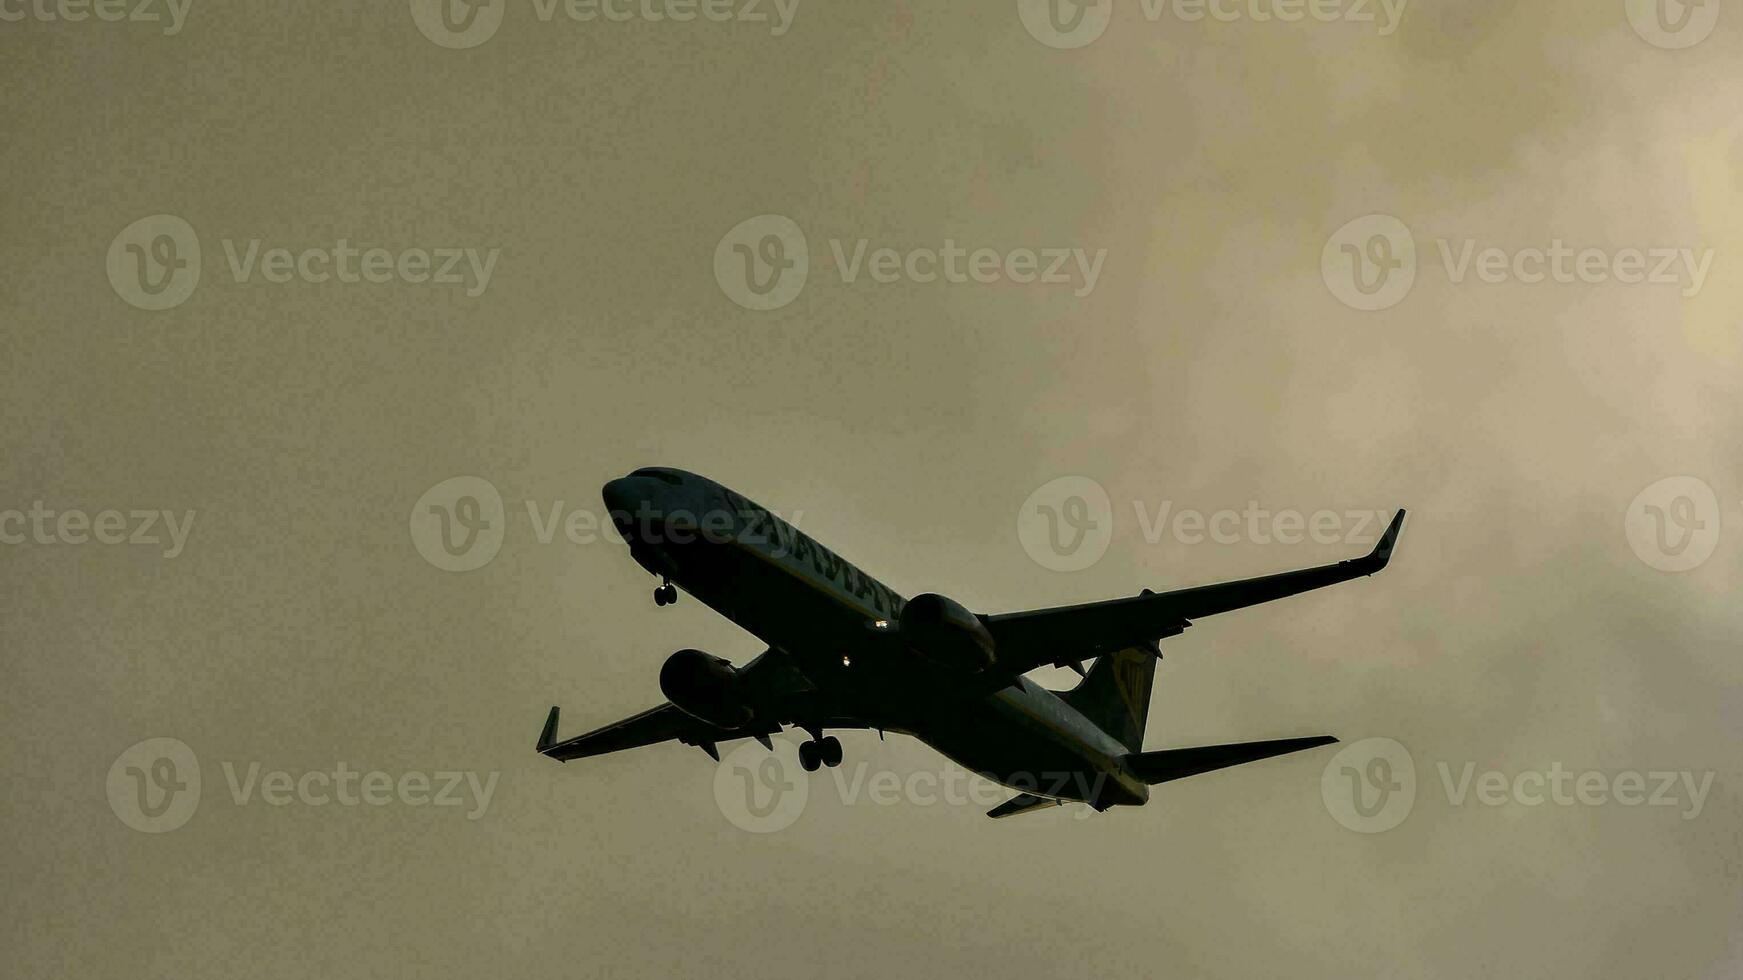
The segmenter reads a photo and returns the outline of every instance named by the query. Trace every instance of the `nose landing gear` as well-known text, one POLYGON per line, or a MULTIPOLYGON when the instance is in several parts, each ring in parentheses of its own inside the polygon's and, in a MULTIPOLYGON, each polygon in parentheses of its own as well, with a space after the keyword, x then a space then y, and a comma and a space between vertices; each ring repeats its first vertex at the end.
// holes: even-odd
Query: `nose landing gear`
POLYGON ((677 602, 677 589, 668 582, 653 590, 653 596, 657 606, 665 606, 677 602))

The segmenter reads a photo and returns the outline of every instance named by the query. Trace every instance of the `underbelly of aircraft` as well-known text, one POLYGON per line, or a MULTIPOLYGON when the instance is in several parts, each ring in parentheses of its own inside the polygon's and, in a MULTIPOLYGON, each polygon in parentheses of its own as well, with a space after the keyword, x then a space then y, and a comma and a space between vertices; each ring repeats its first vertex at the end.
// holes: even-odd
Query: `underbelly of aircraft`
POLYGON ((791 570, 735 547, 697 544, 670 550, 678 582, 685 590, 772 645, 790 653, 796 667, 821 689, 839 695, 840 706, 870 727, 909 732, 968 770, 1018 791, 1059 799, 1094 803, 1141 802, 1116 774, 1106 747, 1086 742, 1084 732, 1066 730, 1052 712, 1051 696, 1036 689, 985 696, 951 694, 949 677, 914 677, 935 668, 903 657, 899 665, 878 663, 887 651, 865 633, 878 612, 850 608, 828 592, 797 580, 791 570))
POLYGON ((1037 795, 1093 803, 1117 789, 1113 776, 1104 770, 1098 758, 1082 751, 1073 741, 989 698, 977 706, 961 706, 949 715, 931 718, 919 726, 918 737, 943 755, 967 769, 1010 788, 1037 795))

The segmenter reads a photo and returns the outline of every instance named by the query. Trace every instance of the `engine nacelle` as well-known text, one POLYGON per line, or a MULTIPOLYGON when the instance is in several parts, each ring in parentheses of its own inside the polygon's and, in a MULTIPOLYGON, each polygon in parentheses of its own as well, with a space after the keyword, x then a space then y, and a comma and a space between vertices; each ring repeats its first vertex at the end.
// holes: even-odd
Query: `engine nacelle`
POLYGON ((959 603, 938 594, 922 594, 908 600, 900 614, 899 627, 906 644, 922 657, 950 668, 967 672, 980 672, 995 662, 995 641, 978 618, 959 603))
POLYGON ((740 728, 751 720, 753 711, 744 693, 740 672, 727 661, 692 648, 673 653, 661 668, 659 682, 663 694, 675 707, 706 723, 728 729, 740 728))

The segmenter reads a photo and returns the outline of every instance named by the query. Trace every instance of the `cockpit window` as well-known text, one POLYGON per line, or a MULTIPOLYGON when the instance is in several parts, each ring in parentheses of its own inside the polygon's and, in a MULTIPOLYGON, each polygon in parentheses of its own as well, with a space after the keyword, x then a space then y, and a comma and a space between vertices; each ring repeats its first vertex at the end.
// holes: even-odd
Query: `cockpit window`
POLYGON ((670 485, 680 485, 683 479, 672 471, 660 468, 644 468, 634 471, 631 476, 652 477, 670 485))

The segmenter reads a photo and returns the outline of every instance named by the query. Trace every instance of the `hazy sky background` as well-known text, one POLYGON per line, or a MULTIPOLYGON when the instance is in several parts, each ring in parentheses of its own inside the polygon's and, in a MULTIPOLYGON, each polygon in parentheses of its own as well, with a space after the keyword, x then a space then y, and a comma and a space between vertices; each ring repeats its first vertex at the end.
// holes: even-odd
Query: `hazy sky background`
MULTIPOLYGON (((1743 572, 1743 469, 1737 462, 1743 286, 1743 9, 1689 50, 1661 49, 1632 28, 1622 0, 1415 0, 1389 35, 1377 23, 1155 20, 1123 1, 1099 40, 1071 51, 1040 43, 1013 5, 801 0, 784 34, 767 23, 540 21, 534 0, 510 0, 495 36, 460 51, 431 42, 402 2, 305 5, 194 1, 182 26, 39 19, 0 23, 4 116, 0 305, 10 381, 0 389, 0 509, 194 511, 184 549, 60 540, 0 545, 6 758, 3 945, 20 977, 1003 976, 1720 978, 1743 969, 1738 573, 1743 572), (601 482, 650 463, 700 471, 764 503, 905 595, 939 590, 985 613, 1104 598, 1338 560, 1368 544, 1149 541, 1133 509, 1412 510, 1400 551, 1384 576, 1199 623, 1165 647, 1146 744, 1154 748, 1328 732, 1407 745, 1420 782, 1409 818, 1372 836, 1341 827, 1320 797, 1329 748, 1157 787, 1149 806, 1080 819, 1075 808, 991 823, 977 806, 844 801, 826 771, 790 829, 747 834, 715 803, 715 766, 697 749, 665 745, 559 767, 532 751, 545 708, 561 703, 568 735, 657 704, 661 659, 691 645, 743 663, 762 645, 691 597, 657 610, 650 577, 611 543, 539 542, 526 507, 598 510, 601 482), (1459 769, 1714 772, 1704 808, 1450 803, 1436 764, 1459 769), (235 281, 226 253, 275 246, 500 249, 488 285, 235 281), (1107 250, 1093 291, 1042 283, 842 282, 830 251, 868 247, 1107 250), (233 803, 223 770, 328 770, 498 772, 489 808, 233 803), (1439 248, 1548 249, 1557 238, 1573 248, 1714 250, 1704 285, 1452 281, 1439 248), (419 557, 407 518, 426 489, 465 474, 491 481, 508 509, 502 551, 481 569, 450 574, 419 557), (1390 310, 1358 312, 1328 289, 1321 253, 1340 226, 1371 213, 1398 218, 1418 245, 1415 288, 1390 310), (771 312, 737 306, 711 272, 716 244, 741 221, 772 212, 804 230, 811 272, 798 298, 771 312), (204 795, 187 825, 159 835, 130 829, 105 796, 110 767, 131 744, 163 735, 197 753, 204 795), (1112 501, 1112 541, 1092 568, 1058 573, 1030 558, 1015 530, 1029 494, 1064 475, 1095 480, 1112 501), (160 213, 185 219, 202 245, 198 288, 173 309, 138 310, 110 283, 105 256, 128 225, 160 213), (1708 561, 1677 574, 1653 568, 1623 532, 1637 493, 1679 475, 1712 487, 1708 561)), ((953 769, 917 741, 846 732, 843 775, 953 769)))

